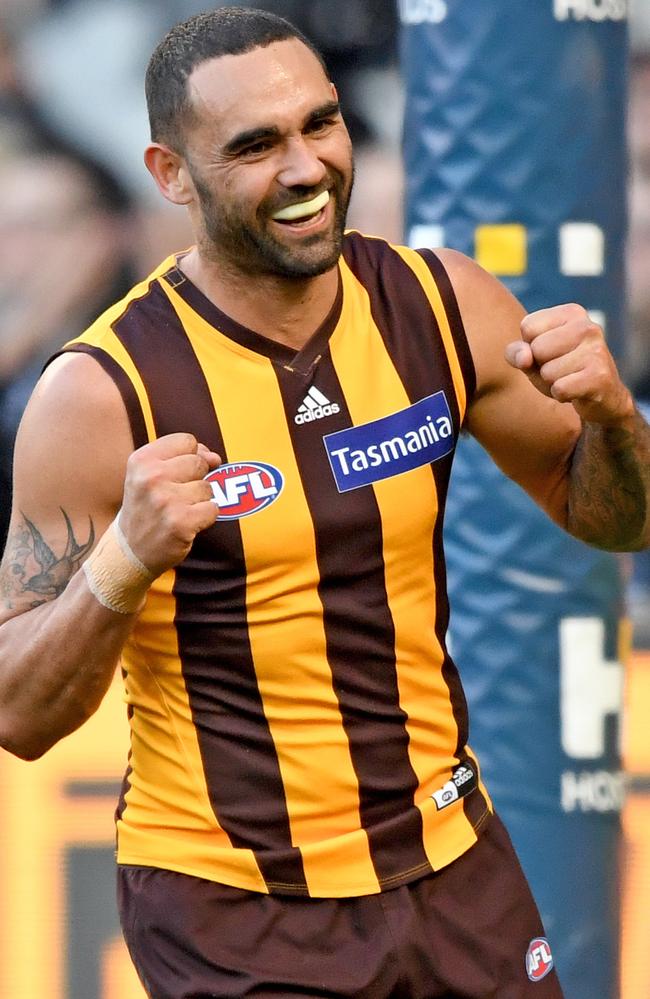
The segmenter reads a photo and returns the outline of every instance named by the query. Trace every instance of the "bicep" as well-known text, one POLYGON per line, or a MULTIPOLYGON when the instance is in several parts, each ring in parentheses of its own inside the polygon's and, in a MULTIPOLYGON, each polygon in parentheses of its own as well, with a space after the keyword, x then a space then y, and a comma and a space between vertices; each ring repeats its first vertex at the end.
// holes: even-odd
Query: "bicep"
POLYGON ((12 510, 6 546, 0 569, 0 622, 60 596, 114 516, 121 502, 126 461, 133 445, 127 415, 117 388, 94 360, 81 354, 58 358, 39 382, 23 416, 15 447, 12 510))
POLYGON ((478 396, 471 408, 467 423, 469 431, 482 445, 505 474, 520 485, 558 523, 565 524, 568 492, 568 473, 580 427, 579 421, 572 407, 558 403, 544 396, 533 387, 522 373, 513 370, 511 376, 508 371, 499 387, 478 396))
POLYGON ((551 517, 560 523, 565 522, 569 466, 581 428, 580 420, 572 405, 559 403, 536 388, 524 373, 510 366, 505 358, 505 345, 521 338, 520 324, 525 314, 524 308, 502 284, 472 261, 452 251, 443 251, 441 255, 455 290, 476 372, 477 388, 466 418, 467 429, 485 448, 502 471, 526 490, 551 517))

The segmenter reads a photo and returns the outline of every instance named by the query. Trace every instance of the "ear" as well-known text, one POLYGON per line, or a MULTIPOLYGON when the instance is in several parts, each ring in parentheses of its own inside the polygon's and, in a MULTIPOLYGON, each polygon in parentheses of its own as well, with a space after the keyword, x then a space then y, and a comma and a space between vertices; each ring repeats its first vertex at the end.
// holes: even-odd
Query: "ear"
POLYGON ((183 157, 166 146, 158 143, 151 143, 144 151, 144 161, 158 188, 164 197, 173 204, 186 205, 192 201, 194 196, 194 190, 190 175, 183 157))

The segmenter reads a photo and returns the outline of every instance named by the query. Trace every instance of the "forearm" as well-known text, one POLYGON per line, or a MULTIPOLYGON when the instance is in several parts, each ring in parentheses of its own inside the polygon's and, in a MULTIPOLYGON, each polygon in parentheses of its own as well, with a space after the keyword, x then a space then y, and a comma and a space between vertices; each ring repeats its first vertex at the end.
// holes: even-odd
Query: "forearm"
POLYGON ((0 744, 14 754, 27 759, 37 758, 63 737, 76 729, 96 710, 109 686, 124 643, 134 623, 135 615, 118 614, 103 607, 90 592, 83 572, 77 572, 59 597, 3 622, 0 631, 0 744))
POLYGON ((632 416, 619 425, 605 426, 594 423, 585 423, 574 454, 569 476, 568 513, 567 528, 575 536, 594 546, 615 551, 630 551, 639 550, 650 545, 650 427, 636 409, 632 416))

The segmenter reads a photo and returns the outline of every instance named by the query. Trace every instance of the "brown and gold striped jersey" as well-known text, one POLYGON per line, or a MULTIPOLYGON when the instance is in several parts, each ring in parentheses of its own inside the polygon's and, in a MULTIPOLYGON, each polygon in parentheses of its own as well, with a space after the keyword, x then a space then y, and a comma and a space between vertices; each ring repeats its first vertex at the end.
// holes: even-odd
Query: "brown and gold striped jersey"
POLYGON ((221 312, 185 276, 172 257, 65 349, 90 353, 115 378, 128 411, 136 447, 167 433, 188 431, 222 456, 223 466, 210 477, 221 515, 214 527, 200 534, 185 562, 156 580, 123 655, 131 729, 131 754, 117 816, 118 862, 166 868, 257 891, 339 897, 372 893, 413 880, 454 860, 473 844, 491 807, 467 744, 466 706, 459 677, 444 642, 449 618, 441 527, 453 451, 476 379, 451 283, 437 257, 350 232, 345 237, 337 299, 326 321, 298 352, 243 327, 221 312))

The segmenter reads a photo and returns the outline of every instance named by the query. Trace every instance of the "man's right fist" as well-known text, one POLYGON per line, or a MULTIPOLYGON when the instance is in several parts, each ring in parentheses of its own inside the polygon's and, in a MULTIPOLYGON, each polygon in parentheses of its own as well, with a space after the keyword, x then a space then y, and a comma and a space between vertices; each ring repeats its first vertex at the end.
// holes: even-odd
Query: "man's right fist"
POLYGON ((175 433, 160 438, 133 452, 127 462, 120 526, 133 552, 155 576, 180 563, 187 555, 197 534, 215 523, 219 513, 209 484, 204 477, 221 463, 221 458, 189 433, 175 433))

